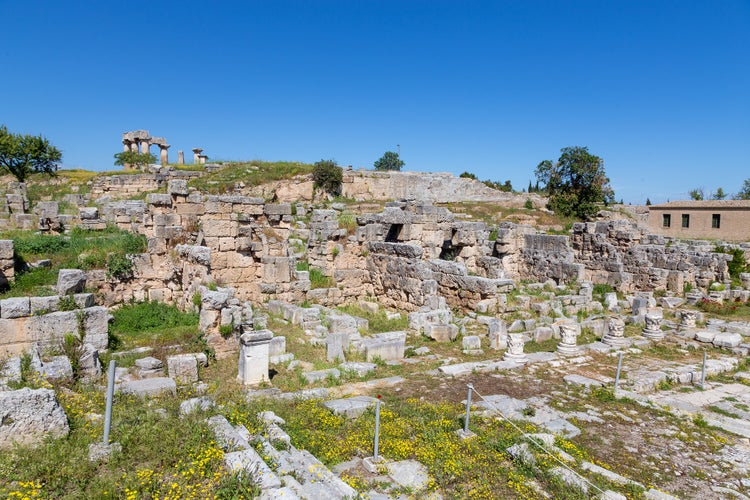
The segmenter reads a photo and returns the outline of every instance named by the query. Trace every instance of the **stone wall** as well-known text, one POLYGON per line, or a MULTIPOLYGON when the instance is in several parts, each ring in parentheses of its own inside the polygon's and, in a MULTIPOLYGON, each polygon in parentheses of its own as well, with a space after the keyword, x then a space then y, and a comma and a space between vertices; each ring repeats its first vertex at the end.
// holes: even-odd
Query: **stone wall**
POLYGON ((13 240, 0 240, 0 290, 4 289, 11 283, 15 282, 14 255, 14 247, 13 240))
POLYGON ((584 266, 584 279, 599 283, 607 283, 624 291, 665 289, 681 293, 685 284, 706 288, 714 281, 723 282, 729 279, 726 262, 730 259, 726 254, 713 253, 715 242, 671 242, 661 236, 644 234, 633 222, 616 221, 574 224, 570 242, 576 261, 584 266))
POLYGON ((58 310, 61 297, 57 296, 41 297, 19 297, 0 300, 0 358, 9 355, 19 355, 30 350, 35 344, 44 349, 52 349, 59 348, 66 334, 82 335, 84 343, 90 344, 96 349, 106 349, 108 340, 108 324, 111 317, 106 307, 94 306, 93 296, 89 294, 77 294, 74 298, 80 309, 62 311, 58 310))
POLYGON ((94 178, 89 196, 94 200, 109 197, 113 199, 120 199, 140 195, 146 192, 155 191, 164 188, 169 180, 174 179, 178 179, 187 180, 202 176, 203 172, 166 169, 164 173, 152 174, 131 174, 109 175, 101 175, 94 178))
POLYGON ((395 200, 404 199, 417 200, 434 203, 442 203, 466 201, 485 202, 501 202, 510 207, 523 207, 526 200, 530 198, 535 206, 545 206, 547 200, 536 194, 502 192, 488 187, 481 182, 473 179, 456 177, 449 173, 405 172, 383 172, 359 170, 345 170, 343 177, 342 196, 359 200, 395 200))

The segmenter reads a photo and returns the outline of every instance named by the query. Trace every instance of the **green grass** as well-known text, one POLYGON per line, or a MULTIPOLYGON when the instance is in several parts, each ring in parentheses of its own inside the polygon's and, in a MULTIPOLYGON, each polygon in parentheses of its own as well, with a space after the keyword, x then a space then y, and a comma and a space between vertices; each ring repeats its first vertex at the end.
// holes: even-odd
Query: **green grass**
POLYGON ((26 231, 17 230, 0 233, 0 239, 13 239, 17 263, 16 282, 0 298, 25 295, 46 295, 45 288, 55 284, 57 279, 57 271, 64 268, 103 269, 107 267, 108 258, 115 262, 114 256, 124 257, 125 254, 145 253, 147 247, 145 237, 113 227, 109 227, 103 231, 90 231, 74 228, 69 235, 44 235, 26 231), (51 259, 51 268, 23 270, 24 264, 44 259, 51 259))
POLYGON ((241 181, 247 186, 255 186, 274 181, 289 179, 298 175, 312 174, 313 165, 299 162, 275 162, 253 161, 251 162, 231 163, 216 172, 189 181, 188 186, 197 188, 203 192, 211 194, 222 194, 233 190, 236 183, 241 181))
POLYGON ((158 302, 141 302, 122 306, 112 312, 114 319, 110 327, 110 333, 111 339, 115 345, 119 343, 126 347, 145 345, 157 346, 178 343, 186 343, 190 347, 199 351, 203 350, 201 333, 198 328, 199 317, 197 313, 182 312, 174 306, 158 302))
POLYGON ((116 395, 114 404, 111 440, 122 445, 122 452, 113 454, 105 464, 88 461, 88 445, 102 440, 103 420, 91 421, 87 414, 104 414, 104 399, 102 390, 92 388, 56 392, 69 420, 72 431, 66 438, 47 441, 37 448, 20 447, 4 451, 0 456, 0 497, 5 498, 168 498, 239 498, 236 494, 245 493, 249 499, 261 492, 247 481, 238 483, 236 478, 223 470, 223 453, 214 442, 213 434, 205 422, 206 415, 201 413, 185 416, 178 414, 181 397, 167 396, 152 402, 130 396, 116 395), (166 410, 165 415, 154 411, 156 407, 166 410))
MULTIPOLYGON (((36 205, 39 201, 51 200, 60 201, 66 194, 87 194, 90 190, 89 182, 99 173, 79 169, 77 170, 59 170, 54 178, 44 174, 34 174, 30 176, 26 183, 27 189, 27 194, 32 207, 36 205)), ((60 207, 62 212, 63 207, 60 207)))
POLYGON ((408 317, 402 313, 399 318, 392 319, 388 319, 385 310, 381 309, 376 313, 369 312, 356 305, 348 305, 337 308, 344 313, 363 318, 368 320, 369 333, 377 333, 406 330, 408 327, 408 317))
POLYGON ((324 274, 320 269, 314 268, 309 268, 309 276, 311 284, 311 289, 324 288, 330 288, 334 286, 334 282, 332 278, 324 274))

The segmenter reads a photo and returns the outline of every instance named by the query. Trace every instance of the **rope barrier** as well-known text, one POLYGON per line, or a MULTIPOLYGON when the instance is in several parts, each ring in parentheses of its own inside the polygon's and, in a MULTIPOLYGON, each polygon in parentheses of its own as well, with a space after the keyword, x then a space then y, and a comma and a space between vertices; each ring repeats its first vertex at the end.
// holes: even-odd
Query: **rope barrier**
POLYGON ((466 385, 474 392, 498 414, 515 429, 523 435, 526 440, 544 452, 566 469, 574 474, 590 486, 599 492, 603 493, 605 492, 586 478, 570 467, 556 456, 535 440, 528 434, 521 429, 513 422, 509 419, 490 401, 489 401, 474 388, 472 384, 466 385))

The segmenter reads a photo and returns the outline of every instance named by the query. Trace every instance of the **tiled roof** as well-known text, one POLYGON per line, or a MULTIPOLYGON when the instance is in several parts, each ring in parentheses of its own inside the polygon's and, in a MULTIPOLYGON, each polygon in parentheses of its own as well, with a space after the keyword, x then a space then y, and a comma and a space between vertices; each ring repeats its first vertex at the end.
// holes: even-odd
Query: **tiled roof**
POLYGON ((650 206, 649 209, 676 209, 680 208, 705 209, 750 209, 750 200, 685 200, 681 201, 671 201, 666 203, 650 206))

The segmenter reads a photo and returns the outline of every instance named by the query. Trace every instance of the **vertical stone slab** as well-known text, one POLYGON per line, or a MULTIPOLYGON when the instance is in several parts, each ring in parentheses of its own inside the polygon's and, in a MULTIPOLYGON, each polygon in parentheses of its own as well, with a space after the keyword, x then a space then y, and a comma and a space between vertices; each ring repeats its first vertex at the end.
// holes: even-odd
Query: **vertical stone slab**
POLYGON ((256 385, 269 380, 269 346, 273 333, 269 330, 262 330, 260 331, 251 331, 243 334, 240 338, 241 345, 238 372, 238 378, 244 385, 256 385))

